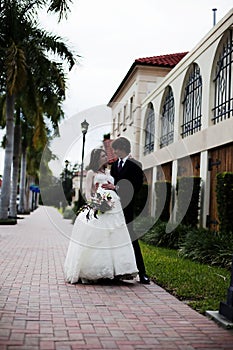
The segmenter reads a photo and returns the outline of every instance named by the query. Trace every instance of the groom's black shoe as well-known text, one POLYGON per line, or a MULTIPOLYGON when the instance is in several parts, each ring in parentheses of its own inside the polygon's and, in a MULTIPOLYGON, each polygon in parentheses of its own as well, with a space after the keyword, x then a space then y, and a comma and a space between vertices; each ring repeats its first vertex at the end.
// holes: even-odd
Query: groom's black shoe
POLYGON ((145 274, 141 275, 139 275, 139 277, 140 283, 145 284, 150 284, 150 280, 149 277, 145 274))

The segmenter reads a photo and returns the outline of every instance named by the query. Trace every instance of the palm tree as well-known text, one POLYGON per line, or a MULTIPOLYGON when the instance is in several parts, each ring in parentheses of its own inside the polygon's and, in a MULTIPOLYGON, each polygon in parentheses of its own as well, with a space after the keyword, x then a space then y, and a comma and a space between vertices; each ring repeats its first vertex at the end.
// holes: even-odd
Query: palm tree
MULTIPOLYGON (((43 65, 41 61, 39 66, 43 66, 42 73, 39 79, 35 80, 31 75, 30 77, 28 87, 23 93, 21 100, 21 104, 23 113, 23 122, 22 126, 23 132, 22 157, 21 162, 20 191, 20 200, 19 211, 23 212, 28 209, 27 204, 24 200, 26 191, 26 178, 27 158, 29 158, 29 165, 31 162, 30 158, 25 155, 28 152, 33 154, 38 151, 43 151, 45 146, 48 141, 51 132, 57 133, 59 122, 64 115, 61 106, 61 104, 65 97, 65 78, 60 66, 60 65, 57 66, 53 63, 47 60, 43 60, 43 65), (53 130, 47 130, 43 117, 45 117, 49 120, 53 130), (44 72, 47 72, 45 76, 44 72)), ((39 167, 34 170, 38 171, 39 167)))
POLYGON ((20 108, 17 108, 16 113, 15 123, 14 134, 14 138, 13 157, 12 178, 12 185, 10 199, 10 211, 9 215, 12 219, 17 217, 17 208, 16 204, 18 189, 19 164, 20 160, 21 146, 21 136, 20 115, 20 108))
MULTIPOLYGON (((0 63, 0 67, 2 74, 0 77, 0 85, 5 87, 6 101, 6 143, 4 167, 3 180, 0 207, 0 218, 5 219, 8 217, 8 212, 10 188, 11 168, 13 153, 14 125, 14 107, 16 99, 25 87, 29 76, 35 77, 35 82, 40 80, 42 66, 39 64, 45 59, 48 52, 52 52, 69 63, 69 69, 71 69, 75 63, 73 54, 62 41, 59 37, 48 35, 45 31, 38 29, 35 23, 34 16, 38 8, 46 3, 40 0, 30 1, 5 0, 0 2, 0 10, 1 14, 0 21, 0 45, 2 52, 0 63)), ((50 1, 50 5, 49 10, 60 11, 60 15, 63 9, 68 10, 64 6, 70 1, 50 1)), ((41 121, 40 105, 38 102, 37 114, 38 118, 37 120, 38 126, 41 121)), ((52 63, 57 66, 55 62, 52 63)))
POLYGON ((22 126, 21 124, 22 129, 21 152, 21 156, 20 175, 19 196, 19 203, 18 212, 23 213, 28 212, 29 210, 28 206, 26 206, 26 177, 27 157, 27 152, 28 142, 27 138, 28 134, 27 131, 28 127, 26 123, 25 122, 22 126))

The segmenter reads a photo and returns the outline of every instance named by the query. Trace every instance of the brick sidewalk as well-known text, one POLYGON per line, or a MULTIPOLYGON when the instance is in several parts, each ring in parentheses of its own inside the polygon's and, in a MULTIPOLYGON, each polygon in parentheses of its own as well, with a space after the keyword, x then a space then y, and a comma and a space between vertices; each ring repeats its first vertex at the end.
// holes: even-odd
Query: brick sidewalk
POLYGON ((63 264, 68 244, 68 237, 72 228, 70 221, 63 219, 55 209, 40 207, 30 215, 21 220, 14 226, 0 226, 0 273, 1 277, 0 294, 0 350, 38 350, 109 349, 122 349, 126 350, 141 349, 208 350, 233 349, 233 332, 220 327, 213 321, 197 313, 153 283, 148 286, 141 285, 136 282, 121 283, 123 285, 69 285, 64 282, 63 269, 63 264))

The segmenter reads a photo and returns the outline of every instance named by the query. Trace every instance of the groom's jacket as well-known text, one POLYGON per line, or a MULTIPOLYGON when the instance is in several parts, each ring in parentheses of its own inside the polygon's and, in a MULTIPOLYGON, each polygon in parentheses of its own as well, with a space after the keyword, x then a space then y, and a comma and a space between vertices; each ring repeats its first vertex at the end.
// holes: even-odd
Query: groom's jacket
POLYGON ((118 167, 118 161, 113 163, 111 169, 111 174, 114 178, 115 184, 119 186, 117 192, 120 198, 126 221, 126 223, 132 222, 134 215, 134 204, 135 196, 142 186, 143 182, 143 174, 142 167, 141 163, 133 158, 128 158, 125 163, 123 167, 119 172, 118 167))

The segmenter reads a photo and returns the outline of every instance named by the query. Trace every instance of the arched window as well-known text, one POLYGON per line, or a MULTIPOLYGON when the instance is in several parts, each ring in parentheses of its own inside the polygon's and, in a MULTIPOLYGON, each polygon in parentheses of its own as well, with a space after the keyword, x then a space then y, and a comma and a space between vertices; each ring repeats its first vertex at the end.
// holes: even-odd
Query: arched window
POLYGON ((170 86, 166 89, 164 103, 162 108, 161 123, 161 131, 160 144, 160 148, 162 148, 168 145, 173 142, 174 136, 174 98, 172 90, 170 86))
POLYGON ((202 91, 202 78, 200 74, 200 70, 198 65, 194 63, 192 66, 186 85, 184 95, 184 100, 182 101, 183 105, 183 122, 181 126, 181 134, 183 138, 193 134, 201 129, 201 113, 202 91))
POLYGON ((233 81, 232 77, 233 73, 233 39, 232 30, 229 30, 228 34, 226 38, 216 66, 216 72, 214 80, 215 88, 214 106, 213 111, 213 115, 212 119, 215 124, 223 120, 230 118, 233 114, 233 81))
POLYGON ((154 149, 154 140, 155 124, 155 120, 154 109, 152 103, 150 103, 147 108, 146 117, 145 135, 145 139, 144 154, 146 154, 151 153, 154 149))

